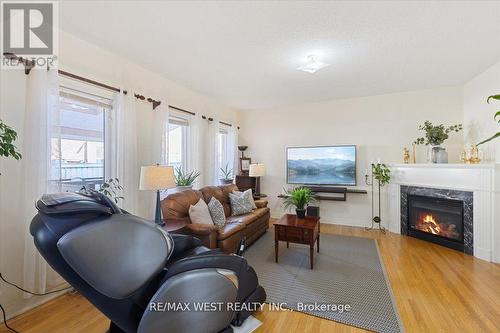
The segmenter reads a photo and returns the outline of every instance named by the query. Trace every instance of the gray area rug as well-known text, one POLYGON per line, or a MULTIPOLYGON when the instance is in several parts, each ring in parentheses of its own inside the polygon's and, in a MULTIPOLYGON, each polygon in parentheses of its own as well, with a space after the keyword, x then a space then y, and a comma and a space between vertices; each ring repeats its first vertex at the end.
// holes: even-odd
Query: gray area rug
POLYGON ((377 332, 403 332, 402 327, 379 254, 376 242, 371 239, 324 234, 320 235, 320 253, 314 252, 314 271, 309 268, 309 245, 291 244, 287 250, 285 242, 280 242, 279 253, 279 262, 275 264, 274 251, 274 231, 272 228, 246 251, 245 256, 258 274, 259 282, 266 290, 268 303, 286 303, 286 307, 319 317, 377 332), (330 309, 304 308, 304 303, 311 307, 316 304, 325 306, 331 304, 330 309), (350 305, 350 311, 340 311, 334 305, 350 305))

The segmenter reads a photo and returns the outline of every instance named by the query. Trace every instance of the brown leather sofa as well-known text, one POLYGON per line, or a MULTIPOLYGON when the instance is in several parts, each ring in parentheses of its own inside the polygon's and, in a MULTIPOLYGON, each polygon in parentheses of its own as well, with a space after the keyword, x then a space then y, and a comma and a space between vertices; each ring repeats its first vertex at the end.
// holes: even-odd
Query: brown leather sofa
POLYGON ((222 249, 225 253, 231 253, 236 251, 241 238, 246 237, 246 244, 250 245, 266 232, 269 226, 270 211, 265 200, 256 200, 255 203, 258 208, 247 214, 236 216, 231 216, 231 211, 229 199, 229 193, 239 189, 233 184, 220 186, 210 186, 204 187, 199 190, 187 190, 180 192, 171 194, 162 200, 161 205, 162 212, 166 227, 170 232, 192 235, 200 239, 204 245, 212 249, 218 248, 222 249), (190 221, 188 212, 190 205, 195 205, 202 198, 207 204, 213 196, 222 203, 227 220, 226 225, 220 229, 212 224, 194 224, 190 221))

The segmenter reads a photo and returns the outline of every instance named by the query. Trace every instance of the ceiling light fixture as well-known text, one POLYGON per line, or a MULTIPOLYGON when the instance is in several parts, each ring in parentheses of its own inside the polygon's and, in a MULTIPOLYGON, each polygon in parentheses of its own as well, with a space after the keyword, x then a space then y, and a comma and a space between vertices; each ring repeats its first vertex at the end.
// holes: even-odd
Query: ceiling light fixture
POLYGON ((297 67, 298 70, 310 73, 314 73, 319 70, 325 67, 329 66, 329 64, 324 63, 318 60, 316 56, 314 55, 309 55, 307 58, 307 62, 301 66, 297 67))

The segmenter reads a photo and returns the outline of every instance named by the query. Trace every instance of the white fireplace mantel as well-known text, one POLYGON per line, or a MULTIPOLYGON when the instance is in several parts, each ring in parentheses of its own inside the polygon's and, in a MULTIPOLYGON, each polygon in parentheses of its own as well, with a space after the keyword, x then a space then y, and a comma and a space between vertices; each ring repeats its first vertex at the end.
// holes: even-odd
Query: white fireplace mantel
POLYGON ((394 233, 400 233, 400 185, 469 191, 473 192, 473 236, 474 256, 487 261, 500 262, 500 179, 495 179, 495 173, 500 176, 500 164, 477 164, 473 165, 461 164, 390 164, 392 178, 387 190, 388 230, 394 233))

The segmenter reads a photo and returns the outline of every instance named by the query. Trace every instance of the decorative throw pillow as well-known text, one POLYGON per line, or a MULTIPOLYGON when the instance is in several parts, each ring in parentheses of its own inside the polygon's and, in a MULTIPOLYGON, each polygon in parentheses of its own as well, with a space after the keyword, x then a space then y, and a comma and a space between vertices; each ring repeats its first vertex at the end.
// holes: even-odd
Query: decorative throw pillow
POLYGON ((234 216, 246 214, 251 212, 254 208, 255 204, 251 195, 250 194, 250 198, 246 193, 248 191, 242 192, 238 192, 229 193, 229 196, 231 208, 231 215, 234 216))
POLYGON ((197 224, 206 224, 213 225, 213 222, 207 205, 203 199, 200 199, 195 205, 191 205, 188 212, 192 223, 197 224))
POLYGON ((226 222, 226 219, 223 206, 222 205, 219 200, 218 200, 214 197, 213 196, 208 204, 208 208, 213 222, 218 228, 223 228, 226 222))
POLYGON ((257 209, 257 207, 253 198, 253 194, 251 189, 249 189, 243 192, 239 191, 237 191, 231 192, 236 194, 245 196, 246 200, 252 205, 253 209, 257 209))

